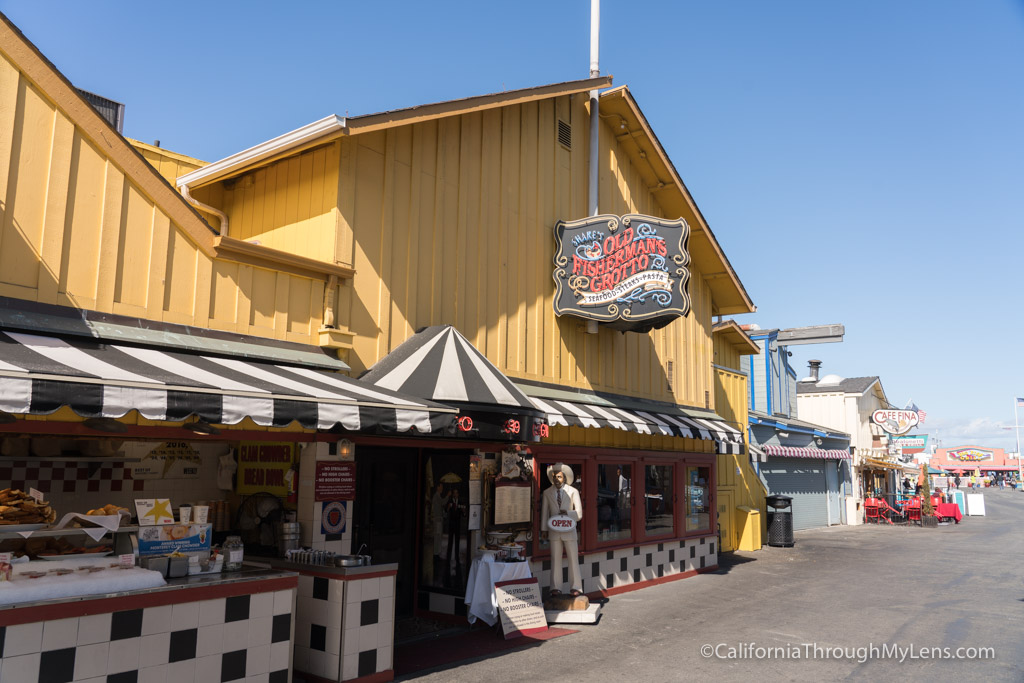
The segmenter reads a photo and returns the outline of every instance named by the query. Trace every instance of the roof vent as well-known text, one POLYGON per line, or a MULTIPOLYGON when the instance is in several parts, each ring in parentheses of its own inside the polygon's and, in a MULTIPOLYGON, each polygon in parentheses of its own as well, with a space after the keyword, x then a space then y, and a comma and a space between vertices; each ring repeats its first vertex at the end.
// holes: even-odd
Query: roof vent
POLYGON ((571 150, 572 139, 571 138, 571 125, 565 121, 559 120, 557 122, 557 134, 558 142, 566 148, 571 150))
POLYGON ((106 98, 82 89, 76 88, 77 92, 120 134, 123 134, 123 126, 125 105, 106 98))
POLYGON ((822 362, 819 360, 811 360, 808 362, 811 375, 800 380, 800 382, 813 382, 815 383, 819 381, 819 373, 822 362))

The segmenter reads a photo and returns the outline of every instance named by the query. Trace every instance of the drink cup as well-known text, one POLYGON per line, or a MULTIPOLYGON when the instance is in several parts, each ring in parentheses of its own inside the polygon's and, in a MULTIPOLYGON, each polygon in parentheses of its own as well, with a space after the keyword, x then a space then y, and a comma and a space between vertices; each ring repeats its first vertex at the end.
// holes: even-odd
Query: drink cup
POLYGON ((184 524, 190 523, 192 516, 192 506, 183 504, 179 508, 179 523, 184 524))
POLYGON ((195 524, 205 524, 208 522, 209 506, 205 505, 198 505, 193 508, 195 524))

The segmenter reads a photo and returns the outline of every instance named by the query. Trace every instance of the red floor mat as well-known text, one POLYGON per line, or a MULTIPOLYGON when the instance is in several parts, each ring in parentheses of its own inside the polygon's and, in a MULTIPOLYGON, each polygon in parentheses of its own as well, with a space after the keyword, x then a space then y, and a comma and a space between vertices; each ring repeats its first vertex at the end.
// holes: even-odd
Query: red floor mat
POLYGON ((495 653, 522 648, 539 646, 543 641, 575 633, 579 631, 560 628, 550 628, 544 632, 506 640, 492 628, 484 628, 455 636, 417 641, 406 645, 396 645, 394 653, 394 670, 396 676, 404 676, 416 672, 445 666, 466 660, 484 657, 495 653))

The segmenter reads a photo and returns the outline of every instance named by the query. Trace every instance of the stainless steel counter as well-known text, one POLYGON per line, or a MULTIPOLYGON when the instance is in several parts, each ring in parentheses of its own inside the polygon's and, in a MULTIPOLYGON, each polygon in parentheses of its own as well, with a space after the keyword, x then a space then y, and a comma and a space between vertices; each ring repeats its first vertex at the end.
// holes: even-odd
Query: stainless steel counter
POLYGON ((262 564, 270 568, 299 573, 311 573, 324 574, 336 576, 340 579, 351 578, 358 578, 362 576, 392 573, 397 572, 398 563, 389 563, 355 567, 339 567, 297 563, 275 558, 250 557, 245 561, 256 564, 262 564))

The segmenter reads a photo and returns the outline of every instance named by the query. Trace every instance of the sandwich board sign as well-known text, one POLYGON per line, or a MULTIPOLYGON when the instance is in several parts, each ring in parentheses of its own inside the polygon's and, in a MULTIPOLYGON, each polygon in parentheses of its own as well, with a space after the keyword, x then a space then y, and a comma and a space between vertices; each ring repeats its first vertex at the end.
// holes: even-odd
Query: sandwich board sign
POLYGON ((495 595, 505 640, 545 631, 548 629, 540 592, 539 584, 537 578, 526 578, 495 582, 495 595))

